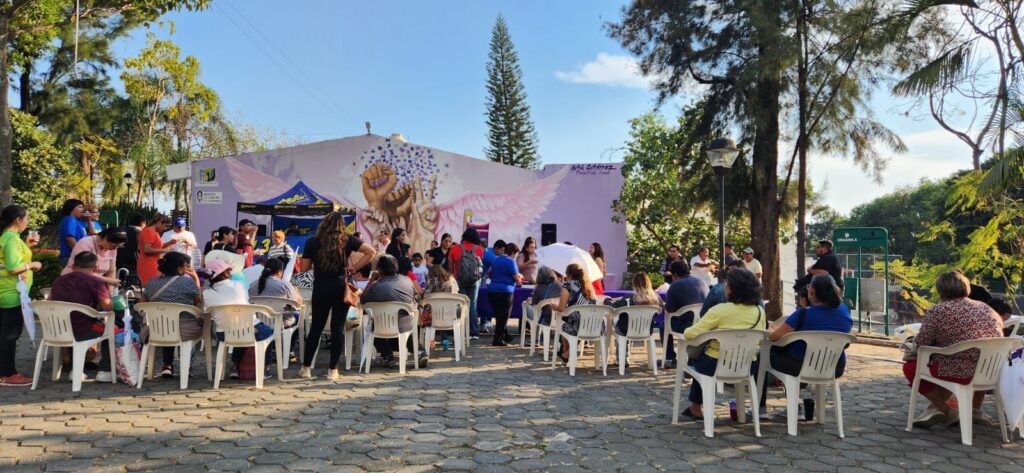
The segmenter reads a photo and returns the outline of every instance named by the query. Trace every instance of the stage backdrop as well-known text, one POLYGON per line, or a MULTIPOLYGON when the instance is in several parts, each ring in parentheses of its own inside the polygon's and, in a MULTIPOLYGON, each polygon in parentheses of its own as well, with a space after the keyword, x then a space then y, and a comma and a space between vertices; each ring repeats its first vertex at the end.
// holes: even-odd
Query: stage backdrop
MULTIPOLYGON (((261 202, 284 193, 300 181, 337 204, 356 209, 356 226, 366 239, 384 230, 400 227, 407 229, 414 252, 426 251, 431 240, 440 240, 441 234, 451 233, 457 243, 469 217, 474 223, 487 225, 490 240, 502 239, 520 244, 531 234, 540 241, 540 224, 557 224, 557 241, 569 241, 585 249, 594 241, 604 245, 608 272, 620 279, 626 267, 626 225, 612 222, 611 205, 624 185, 620 164, 578 164, 548 165, 538 171, 525 170, 413 144, 402 144, 377 135, 364 135, 270 151, 199 161, 193 164, 193 230, 201 240, 221 225, 236 225, 236 202, 261 202)), ((241 214, 237 218, 248 218, 259 223, 270 223, 271 217, 241 214)))

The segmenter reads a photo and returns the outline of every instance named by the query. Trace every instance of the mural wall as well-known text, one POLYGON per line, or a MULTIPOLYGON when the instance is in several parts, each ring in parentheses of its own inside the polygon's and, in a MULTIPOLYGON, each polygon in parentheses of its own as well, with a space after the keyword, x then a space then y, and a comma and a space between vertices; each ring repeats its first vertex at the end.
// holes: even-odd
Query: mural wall
MULTIPOLYGON (((397 227, 406 228, 413 251, 421 252, 446 232, 458 239, 469 217, 477 224, 487 224, 491 240, 502 239, 521 244, 527 235, 540 239, 540 224, 556 224, 558 241, 569 241, 586 249, 591 242, 600 242, 605 248, 608 273, 621 275, 625 269, 625 225, 612 222, 611 205, 624 184, 619 164, 581 164, 549 165, 538 171, 525 170, 412 144, 399 143, 376 135, 365 135, 283 149, 200 161, 193 165, 193 227, 200 241, 221 225, 236 225, 236 202, 261 202, 284 193, 300 181, 319 194, 343 206, 357 209, 356 227, 366 237, 397 227)), ((238 215, 262 223, 270 223, 270 216, 238 215)))

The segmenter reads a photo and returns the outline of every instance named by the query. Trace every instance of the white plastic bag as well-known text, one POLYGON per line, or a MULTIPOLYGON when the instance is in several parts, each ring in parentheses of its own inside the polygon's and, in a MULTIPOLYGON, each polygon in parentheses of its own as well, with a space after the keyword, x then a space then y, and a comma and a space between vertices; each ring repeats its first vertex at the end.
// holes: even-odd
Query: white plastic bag
POLYGON ((1024 360, 1022 356, 1023 350, 1018 350, 1011 355, 1009 365, 1002 369, 1000 383, 1000 393, 1002 400, 1004 413, 1008 421, 1008 425, 1011 432, 1021 421, 1024 416, 1024 360))
POLYGON ((19 277, 16 287, 19 293, 22 312, 25 328, 28 334, 33 347, 35 347, 36 326, 34 312, 31 307, 31 299, 29 295, 29 291, 27 285, 22 277, 19 277))
POLYGON ((130 310, 130 306, 126 306, 123 322, 124 323, 123 342, 121 346, 116 347, 116 363, 118 374, 118 378, 127 384, 132 385, 136 385, 138 381, 139 367, 141 348, 139 342, 136 341, 131 327, 132 316, 130 310))

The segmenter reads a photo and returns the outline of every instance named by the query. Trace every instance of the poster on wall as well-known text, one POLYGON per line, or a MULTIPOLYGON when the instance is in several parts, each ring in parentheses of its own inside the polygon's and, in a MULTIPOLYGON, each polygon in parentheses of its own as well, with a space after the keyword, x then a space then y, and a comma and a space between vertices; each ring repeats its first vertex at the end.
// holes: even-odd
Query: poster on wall
POLYGON ((479 236, 481 241, 481 245, 485 247, 485 248, 490 246, 489 231, 489 223, 471 219, 467 224, 467 229, 471 228, 477 230, 479 236))

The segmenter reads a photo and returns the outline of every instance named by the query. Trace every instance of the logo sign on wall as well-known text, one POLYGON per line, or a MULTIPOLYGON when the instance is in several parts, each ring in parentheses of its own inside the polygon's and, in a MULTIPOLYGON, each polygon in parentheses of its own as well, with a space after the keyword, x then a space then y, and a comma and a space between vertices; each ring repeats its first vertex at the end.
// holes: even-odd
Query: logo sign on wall
POLYGON ((210 187, 218 185, 217 179, 216 169, 211 167, 212 168, 202 168, 199 170, 197 182, 196 181, 195 186, 200 187, 210 187))
POLYGON ((196 202, 199 204, 221 204, 223 201, 223 192, 205 191, 200 191, 196 191, 196 202))

